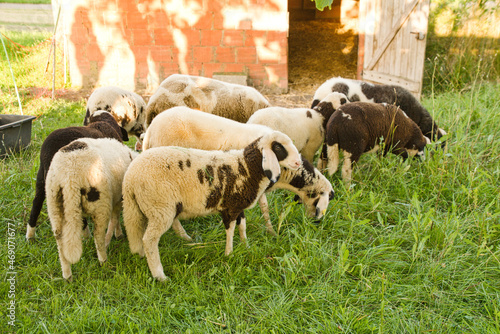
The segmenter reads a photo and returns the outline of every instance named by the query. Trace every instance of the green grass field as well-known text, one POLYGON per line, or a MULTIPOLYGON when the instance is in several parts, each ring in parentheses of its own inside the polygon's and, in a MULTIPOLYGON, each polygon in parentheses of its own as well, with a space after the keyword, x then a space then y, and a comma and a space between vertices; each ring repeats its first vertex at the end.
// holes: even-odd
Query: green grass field
MULTIPOLYGON (((84 241, 84 254, 73 267, 73 283, 63 281, 55 242, 45 208, 40 216, 36 242, 25 242, 26 226, 33 198, 40 146, 47 135, 56 128, 82 124, 85 102, 53 101, 22 94, 25 113, 38 116, 33 123, 32 145, 28 149, 0 160, 0 255, 3 277, 1 283, 0 332, 37 333, 371 333, 500 333, 500 99, 500 84, 474 82, 466 89, 436 94, 423 100, 438 124, 448 131, 447 148, 429 147, 426 161, 403 161, 392 155, 382 158, 372 155, 363 156, 353 175, 352 189, 345 189, 337 174, 331 178, 336 194, 322 223, 317 226, 305 217, 303 207, 293 202, 293 193, 275 192, 269 198, 272 220, 279 237, 267 235, 259 207, 247 211, 249 248, 244 247, 235 236, 235 252, 229 257, 224 256, 225 231, 217 215, 183 222, 184 227, 195 240, 195 245, 186 244, 170 230, 160 240, 161 259, 170 281, 163 283, 153 281, 145 259, 130 255, 127 240, 112 240, 105 265, 99 267, 93 239, 84 241)), ((17 113, 15 93, 3 66, 0 113, 17 113)), ((24 85, 38 85, 26 77, 19 76, 24 85)))

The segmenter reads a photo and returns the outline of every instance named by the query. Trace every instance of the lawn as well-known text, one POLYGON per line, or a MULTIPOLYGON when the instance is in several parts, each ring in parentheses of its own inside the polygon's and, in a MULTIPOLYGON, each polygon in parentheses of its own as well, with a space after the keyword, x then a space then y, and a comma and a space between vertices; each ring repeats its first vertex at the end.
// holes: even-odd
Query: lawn
MULTIPOLYGON (((224 256, 225 232, 218 215, 182 222, 195 242, 188 245, 169 230, 160 240, 160 256, 169 281, 161 283, 152 279, 145 259, 131 254, 126 240, 112 240, 106 264, 99 266, 93 240, 85 240, 82 259, 73 266, 73 283, 63 281, 56 246, 45 206, 40 217, 36 241, 30 244, 24 239, 34 192, 40 146, 47 135, 56 128, 82 124, 85 111, 85 101, 72 102, 35 96, 20 88, 24 112, 38 117, 33 123, 32 145, 28 149, 0 160, 0 234, 0 256, 5 277, 0 284, 0 292, 5 298, 1 310, 0 332, 35 333, 150 333, 164 332, 187 333, 345 333, 423 333, 495 333, 500 331, 500 172, 500 85, 477 80, 463 89, 428 95, 422 101, 436 120, 448 133, 446 150, 436 144, 429 147, 425 161, 403 161, 392 155, 382 158, 372 155, 364 155, 353 174, 352 188, 346 189, 337 174, 330 178, 336 193, 322 222, 317 226, 306 217, 302 205, 293 202, 293 194, 281 190, 268 197, 274 226, 280 236, 274 237, 266 233, 259 207, 247 211, 249 245, 247 249, 236 236, 232 256, 224 256)), ((2 61, 1 78, 0 113, 17 113, 15 92, 2 61)), ((44 84, 30 80, 21 72, 19 81, 23 87, 44 84)), ((13 60, 25 61, 27 55, 12 53, 13 60)), ((41 42, 47 36, 36 36, 29 44, 41 42)), ((23 66, 14 64, 19 73, 23 66)))

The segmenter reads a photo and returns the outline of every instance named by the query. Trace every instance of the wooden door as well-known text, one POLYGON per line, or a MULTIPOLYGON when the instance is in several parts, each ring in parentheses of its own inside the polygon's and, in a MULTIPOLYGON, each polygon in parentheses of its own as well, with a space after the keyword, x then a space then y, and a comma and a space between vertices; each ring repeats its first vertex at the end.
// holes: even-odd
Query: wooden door
POLYGON ((404 87, 420 98, 422 83, 429 10, 429 0, 360 0, 359 27, 358 72, 358 79, 381 84, 396 84, 404 87))

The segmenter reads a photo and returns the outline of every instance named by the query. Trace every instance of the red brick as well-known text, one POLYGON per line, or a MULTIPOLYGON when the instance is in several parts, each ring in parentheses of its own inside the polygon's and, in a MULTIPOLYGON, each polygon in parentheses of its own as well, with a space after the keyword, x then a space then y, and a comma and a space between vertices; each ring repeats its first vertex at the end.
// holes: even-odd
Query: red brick
POLYGON ((245 39, 245 46, 255 46, 257 45, 255 41, 256 39, 263 40, 264 43, 268 42, 267 41, 267 31, 264 31, 249 30, 245 31, 246 36, 245 39))
POLYGON ((153 44, 153 38, 150 33, 145 29, 134 29, 133 31, 132 29, 133 37, 133 41, 134 45, 138 46, 143 45, 148 45, 148 46, 153 44))
POLYGON ((200 47, 193 47, 193 53, 194 57, 193 57, 195 62, 206 63, 212 62, 213 60, 213 47, 208 47, 202 46, 200 47))
POLYGON ((163 74, 163 78, 165 78, 170 75, 175 73, 179 73, 179 67, 177 62, 160 62, 159 67, 160 76, 162 74, 163 74))
POLYGON ((152 46, 150 50, 152 59, 156 62, 165 61, 169 61, 173 59, 173 55, 172 48, 171 46, 152 46))
POLYGON ((242 30, 225 30, 223 33, 223 44, 226 46, 243 46, 244 44, 244 40, 245 32, 242 30))
POLYGON ((136 46, 132 47, 132 49, 133 52, 135 57, 136 64, 143 63, 147 63, 148 55, 149 55, 150 47, 148 46, 136 46))
POLYGON ((203 70, 202 75, 206 77, 212 77, 214 72, 221 72, 223 67, 223 64, 217 63, 209 63, 207 64, 203 64, 203 70))
POLYGON ((91 44, 93 45, 88 45, 86 49, 86 54, 89 61, 96 61, 104 59, 104 56, 97 45, 98 44, 91 44))
POLYGON ((213 29, 216 30, 223 30, 224 28, 224 18, 221 12, 219 11, 214 11, 213 24, 213 29))
POLYGON ((162 46, 173 45, 174 43, 173 37, 171 31, 167 29, 155 29, 153 30, 154 38, 154 44, 157 45, 162 46))
POLYGON ((238 63, 249 64, 256 64, 257 62, 257 57, 256 48, 254 47, 241 47, 237 48, 237 61, 238 63))
POLYGON ((211 12, 200 13, 201 15, 197 22, 193 24, 193 28, 201 30, 207 30, 212 29, 213 23, 213 13, 211 12))
POLYGON ((201 45, 204 46, 220 46, 222 42, 222 30, 201 30, 201 45))
POLYGON ((262 79, 267 78, 267 73, 265 70, 264 66, 261 64, 248 64, 246 66, 248 70, 248 75, 253 78, 258 79, 262 79))
POLYGON ((181 32, 187 40, 187 44, 190 46, 199 46, 200 44, 200 30, 186 29, 182 29, 181 32))
POLYGON ((229 64, 224 64, 223 72, 237 72, 242 73, 240 72, 245 72, 245 65, 241 63, 232 63, 234 64, 227 63, 229 64))
POLYGON ((275 41, 279 41, 281 45, 281 43, 286 43, 287 37, 287 32, 285 31, 268 31, 267 34, 267 40, 268 42, 275 41))
POLYGON ((265 69, 274 75, 275 75, 281 78, 286 78, 288 74, 287 68, 287 64, 274 64, 268 65, 267 63, 264 67, 265 69))
POLYGON ((234 48, 224 47, 217 47, 215 51, 215 58, 217 62, 226 63, 235 63, 236 61, 235 50, 234 48))
POLYGON ((130 12, 126 12, 125 16, 126 20, 126 28, 131 29, 136 29, 141 28, 149 26, 148 25, 147 19, 143 17, 140 13, 129 11, 130 12))
POLYGON ((247 30, 251 30, 253 28, 253 24, 251 19, 246 19, 239 22, 238 29, 247 30))

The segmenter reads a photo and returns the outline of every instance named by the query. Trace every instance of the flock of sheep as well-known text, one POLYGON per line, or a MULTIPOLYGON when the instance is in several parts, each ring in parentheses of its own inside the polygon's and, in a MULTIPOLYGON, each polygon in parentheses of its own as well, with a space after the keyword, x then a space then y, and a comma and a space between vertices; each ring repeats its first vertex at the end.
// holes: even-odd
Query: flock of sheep
POLYGON ((265 219, 267 232, 274 234, 265 194, 276 189, 284 189, 294 192, 300 199, 309 215, 319 220, 324 216, 334 193, 331 183, 322 173, 325 168, 331 176, 339 166, 339 151, 343 153, 342 177, 346 183, 352 179, 352 167, 363 153, 381 149, 406 157, 422 155, 426 144, 446 134, 432 119, 428 112, 411 93, 399 86, 383 86, 342 78, 331 78, 317 89, 311 108, 291 109, 273 106, 254 88, 194 76, 174 74, 164 80, 147 105, 141 96, 117 87, 104 87, 96 89, 89 98, 83 126, 57 129, 46 138, 41 148, 35 195, 26 234, 27 239, 34 239, 37 220, 46 196, 49 217, 57 244, 63 275, 66 280, 72 279, 71 264, 78 262, 82 254, 82 237, 90 235, 87 218, 94 221, 94 237, 98 258, 101 263, 107 260, 106 250, 113 235, 118 238, 123 236, 119 220, 121 211, 131 252, 146 257, 152 276, 160 281, 166 279, 160 259, 158 245, 161 236, 171 227, 182 239, 191 240, 179 220, 219 213, 226 230, 226 256, 232 252, 234 231, 237 225, 242 242, 246 242, 246 223, 244 211, 258 202, 265 219), (131 135, 138 137, 135 151, 122 143, 131 135), (317 169, 313 165, 313 159, 323 143, 317 169))

